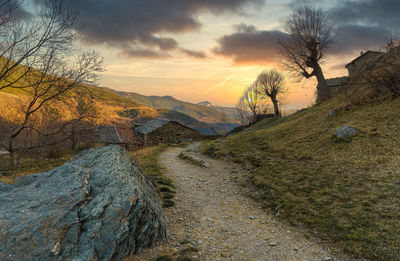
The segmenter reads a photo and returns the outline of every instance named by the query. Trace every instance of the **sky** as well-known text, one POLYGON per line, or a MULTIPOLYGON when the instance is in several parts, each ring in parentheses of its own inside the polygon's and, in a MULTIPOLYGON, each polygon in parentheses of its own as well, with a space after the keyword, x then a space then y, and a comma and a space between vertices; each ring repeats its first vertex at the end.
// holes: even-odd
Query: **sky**
MULTIPOLYGON (((104 57, 106 70, 101 76, 103 86, 118 90, 158 96, 169 95, 179 99, 195 103, 206 100, 225 106, 234 106, 245 87, 252 83, 262 70, 276 67, 286 73, 282 65, 276 41, 284 32, 284 21, 288 18, 295 7, 311 1, 272 0, 76 0, 68 0, 79 12, 76 28, 81 30, 81 43, 84 48, 99 50, 104 57)), ((321 0, 312 2, 328 10, 333 24, 337 26, 338 32, 323 64, 323 69, 327 78, 347 75, 344 65, 359 55, 361 51, 382 49, 391 35, 398 35, 400 0, 321 0)), ((284 103, 287 108, 301 108, 314 103, 315 81, 296 82, 288 76, 287 83, 290 89, 284 103)))

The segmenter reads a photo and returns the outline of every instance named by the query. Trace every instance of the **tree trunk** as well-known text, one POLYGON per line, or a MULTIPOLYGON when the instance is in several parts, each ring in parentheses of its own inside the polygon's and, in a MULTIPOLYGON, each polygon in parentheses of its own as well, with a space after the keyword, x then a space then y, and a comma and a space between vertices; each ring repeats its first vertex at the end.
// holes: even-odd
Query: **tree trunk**
POLYGON ((274 108, 274 113, 276 118, 280 118, 281 116, 280 110, 279 109, 278 102, 276 98, 277 97, 271 97, 271 100, 273 104, 274 108))
POLYGON ((319 104, 331 98, 331 94, 330 89, 325 78, 321 68, 319 64, 316 64, 314 67, 315 76, 316 76, 318 82, 317 89, 317 104, 319 104))
POLYGON ((10 137, 9 145, 8 149, 10 157, 10 164, 13 168, 14 167, 18 165, 18 157, 17 153, 14 148, 14 138, 12 137, 10 137))
POLYGON ((76 130, 75 125, 76 124, 72 123, 71 132, 71 149, 74 150, 76 149, 76 130))

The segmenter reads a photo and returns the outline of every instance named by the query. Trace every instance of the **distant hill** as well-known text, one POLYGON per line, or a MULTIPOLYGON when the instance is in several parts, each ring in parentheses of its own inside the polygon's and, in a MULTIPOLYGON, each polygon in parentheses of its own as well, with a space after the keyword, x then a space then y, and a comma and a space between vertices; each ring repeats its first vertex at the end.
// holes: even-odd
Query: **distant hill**
MULTIPOLYGON (((140 104, 157 109, 162 109, 162 110, 179 112, 180 114, 173 115, 176 121, 181 120, 179 117, 185 118, 184 114, 198 121, 224 128, 224 122, 229 130, 233 126, 237 126, 237 122, 232 116, 228 115, 217 109, 205 106, 182 101, 178 100, 171 96, 145 96, 137 93, 129 92, 124 92, 114 91, 123 97, 131 100, 140 104)), ((171 112, 169 112, 169 115, 172 116, 171 112)))
POLYGON ((211 102, 207 101, 204 101, 197 104, 199 105, 215 109, 225 114, 230 117, 235 119, 236 108, 234 107, 225 107, 219 106, 211 102))

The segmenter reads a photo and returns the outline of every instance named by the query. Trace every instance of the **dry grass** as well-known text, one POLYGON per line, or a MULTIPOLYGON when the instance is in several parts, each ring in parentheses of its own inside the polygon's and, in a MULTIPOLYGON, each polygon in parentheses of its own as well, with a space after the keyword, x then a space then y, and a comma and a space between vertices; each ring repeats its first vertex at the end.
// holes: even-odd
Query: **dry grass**
POLYGON ((160 194, 163 201, 163 207, 171 207, 175 205, 175 203, 173 200, 175 193, 175 188, 171 180, 163 175, 165 171, 159 164, 158 161, 158 156, 169 146, 165 144, 143 149, 138 151, 129 153, 137 162, 143 173, 151 177, 155 186, 160 194))
POLYGON ((274 121, 264 121, 239 134, 209 143, 203 148, 205 153, 217 157, 226 157, 249 168, 252 182, 263 192, 258 198, 267 207, 277 212, 283 218, 296 225, 303 225, 320 237, 336 245, 356 257, 364 257, 376 260, 400 260, 400 99, 391 99, 349 108, 336 99, 322 105, 314 107, 287 118, 274 121), (347 125, 360 129, 360 134, 347 142, 340 142, 333 138, 334 129, 343 125, 347 125), (338 114, 332 118, 328 117, 328 112, 333 109, 338 109, 338 114))
POLYGON ((0 182, 10 184, 14 183, 17 178, 22 176, 34 174, 41 172, 45 172, 49 171, 58 166, 60 166, 73 157, 77 152, 69 152, 57 159, 51 159, 36 161, 32 159, 26 158, 21 158, 19 166, 10 168, 8 156, 3 156, 0 160, 0 182))

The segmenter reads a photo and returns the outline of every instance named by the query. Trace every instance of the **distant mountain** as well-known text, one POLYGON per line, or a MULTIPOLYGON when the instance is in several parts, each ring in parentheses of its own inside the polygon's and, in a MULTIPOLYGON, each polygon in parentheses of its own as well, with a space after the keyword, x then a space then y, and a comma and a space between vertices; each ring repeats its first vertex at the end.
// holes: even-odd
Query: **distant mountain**
POLYGON ((211 102, 207 101, 202 101, 204 102, 199 102, 198 105, 199 105, 215 109, 225 114, 230 117, 235 119, 236 108, 234 107, 222 107, 215 104, 211 102))
MULTIPOLYGON (((185 115, 178 115, 180 114, 172 115, 175 117, 183 117, 188 116, 198 121, 220 127, 227 123, 226 127, 227 127, 228 132, 232 125, 237 126, 237 120, 230 116, 225 114, 221 111, 214 108, 182 101, 178 100, 171 96, 147 96, 136 93, 130 92, 123 92, 115 91, 120 95, 125 98, 127 98, 140 104, 157 109, 162 109, 168 111, 173 111, 178 112, 185 115)), ((177 118, 174 119, 178 122, 177 118)), ((169 115, 172 116, 170 112, 169 115)))
POLYGON ((199 102, 198 105, 200 105, 213 108, 217 107, 217 105, 211 102, 207 101, 202 101, 204 102, 199 102))
POLYGON ((159 115, 159 117, 167 119, 173 121, 175 121, 187 126, 194 126, 203 127, 208 126, 208 124, 200 121, 185 114, 176 111, 163 109, 157 109, 157 111, 159 115))

